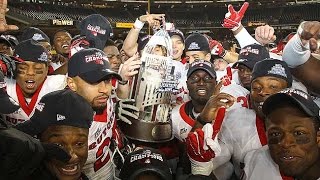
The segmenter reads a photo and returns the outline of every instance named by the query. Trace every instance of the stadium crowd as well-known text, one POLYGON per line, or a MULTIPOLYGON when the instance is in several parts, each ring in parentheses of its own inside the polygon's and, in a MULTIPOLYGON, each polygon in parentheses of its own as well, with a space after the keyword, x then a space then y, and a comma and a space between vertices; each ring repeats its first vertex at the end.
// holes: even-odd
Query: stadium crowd
POLYGON ((185 37, 181 31, 165 21, 165 14, 143 14, 137 17, 125 40, 111 41, 112 28, 107 18, 99 14, 91 14, 83 18, 79 25, 79 35, 72 36, 67 30, 58 30, 51 38, 37 27, 27 27, 18 38, 9 33, 20 28, 6 24, 7 0, 0 0, 0 50, 0 179, 48 179, 79 180, 90 179, 97 180, 108 179, 137 180, 141 179, 156 180, 190 180, 194 179, 243 180, 320 180, 320 77, 319 73, 320 65, 320 21, 303 21, 296 32, 292 32, 279 45, 269 46, 277 40, 274 28, 268 25, 256 27, 254 38, 241 23, 250 4, 245 1, 238 11, 231 4, 226 8, 222 26, 231 31, 237 42, 228 39, 223 42, 204 34, 193 33, 185 37), (152 28, 153 34, 139 38, 140 31, 147 24, 152 28))

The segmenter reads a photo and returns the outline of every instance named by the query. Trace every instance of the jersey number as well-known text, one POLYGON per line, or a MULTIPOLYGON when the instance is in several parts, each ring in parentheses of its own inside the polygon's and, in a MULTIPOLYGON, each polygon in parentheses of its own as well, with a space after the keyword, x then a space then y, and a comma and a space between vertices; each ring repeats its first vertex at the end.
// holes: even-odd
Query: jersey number
POLYGON ((108 146, 109 148, 110 142, 110 137, 108 137, 108 139, 107 137, 99 147, 97 152, 96 155, 97 160, 96 161, 94 164, 94 169, 95 173, 97 171, 107 163, 110 159, 110 153, 106 150, 105 150, 108 146))

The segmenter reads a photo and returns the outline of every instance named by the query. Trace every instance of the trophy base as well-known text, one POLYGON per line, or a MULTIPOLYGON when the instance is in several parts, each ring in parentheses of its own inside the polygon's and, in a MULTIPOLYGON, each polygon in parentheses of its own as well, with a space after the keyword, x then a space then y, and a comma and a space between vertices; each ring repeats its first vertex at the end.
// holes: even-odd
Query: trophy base
POLYGON ((143 142, 158 143, 167 142, 173 139, 172 128, 170 123, 165 123, 157 122, 159 123, 150 122, 146 122, 139 120, 133 119, 129 119, 132 123, 131 125, 126 123, 122 121, 117 121, 118 124, 122 132, 130 139, 139 141, 143 142))

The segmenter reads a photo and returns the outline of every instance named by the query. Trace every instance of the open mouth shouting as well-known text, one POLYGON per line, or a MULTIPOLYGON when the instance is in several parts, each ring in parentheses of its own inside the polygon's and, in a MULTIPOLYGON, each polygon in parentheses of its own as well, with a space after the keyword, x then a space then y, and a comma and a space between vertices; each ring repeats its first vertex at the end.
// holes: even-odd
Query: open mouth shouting
POLYGON ((78 174, 80 174, 80 164, 78 163, 74 164, 72 164, 66 165, 62 167, 60 167, 58 168, 61 174, 69 176, 74 176, 78 174))
POLYGON ((36 85, 36 82, 33 80, 27 80, 25 81, 26 85, 26 88, 29 89, 34 89, 36 85))

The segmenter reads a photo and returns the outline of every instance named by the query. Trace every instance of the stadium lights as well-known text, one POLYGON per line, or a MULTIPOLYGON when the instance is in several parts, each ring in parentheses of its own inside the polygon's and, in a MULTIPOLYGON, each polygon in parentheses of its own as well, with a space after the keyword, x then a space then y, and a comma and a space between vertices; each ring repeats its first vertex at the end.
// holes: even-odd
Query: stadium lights
POLYGON ((154 3, 167 3, 174 4, 183 3, 180 1, 154 1, 154 3))
POLYGON ((213 3, 213 1, 186 1, 185 3, 189 4, 193 3, 192 4, 196 3, 200 4, 198 3, 213 3))
POLYGON ((121 2, 130 3, 148 3, 148 1, 138 0, 121 0, 121 2))
POLYGON ((220 3, 221 1, 221 3, 234 2, 242 2, 246 0, 218 0, 220 1, 216 1, 220 3))

